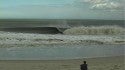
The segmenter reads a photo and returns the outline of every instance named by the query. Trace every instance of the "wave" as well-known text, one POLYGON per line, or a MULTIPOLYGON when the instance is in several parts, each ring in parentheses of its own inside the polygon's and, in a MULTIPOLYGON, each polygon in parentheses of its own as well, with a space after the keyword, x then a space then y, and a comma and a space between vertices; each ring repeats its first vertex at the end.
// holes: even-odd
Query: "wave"
POLYGON ((66 30, 62 33, 69 35, 121 35, 125 33, 125 29, 122 27, 114 25, 115 26, 86 26, 88 27, 83 26, 79 27, 74 27, 66 30))
POLYGON ((55 27, 16 27, 12 28, 0 28, 1 31, 11 32, 24 33, 33 33, 46 34, 57 34, 62 33, 61 30, 63 29, 60 29, 60 30, 55 27))

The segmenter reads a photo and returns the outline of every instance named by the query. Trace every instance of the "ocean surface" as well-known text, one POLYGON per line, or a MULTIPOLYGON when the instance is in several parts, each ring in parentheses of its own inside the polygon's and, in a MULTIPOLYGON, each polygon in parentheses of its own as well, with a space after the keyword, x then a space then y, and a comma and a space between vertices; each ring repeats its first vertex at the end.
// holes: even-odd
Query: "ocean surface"
MULTIPOLYGON (((87 46, 83 45, 79 44, 80 45, 52 45, 36 47, 20 47, 4 48, 0 48, 0 60, 56 60, 69 59, 90 58, 99 57, 103 57, 116 56, 125 55, 124 49, 125 51, 125 46, 123 45, 85 45, 87 46)), ((20 28, 22 28, 18 30, 24 31, 28 30, 35 30, 35 32, 43 27, 54 27, 54 32, 57 32, 58 34, 58 28, 70 28, 78 26, 97 26, 112 25, 110 26, 115 25, 119 26, 124 27, 124 20, 69 20, 59 19, 61 20, 47 19, 38 20, 32 19, 0 19, 0 28, 16 28, 13 30, 20 28), (23 28, 25 27, 26 29, 23 28), (33 28, 28 28, 31 27, 33 28), (22 30, 23 29, 25 30, 22 30)), ((52 31, 49 32, 53 32, 53 29, 52 31)))
POLYGON ((112 25, 116 26, 115 25, 117 26, 124 27, 124 20, 94 20, 94 19, 92 20, 88 19, 90 20, 80 19, 82 20, 78 19, 66 19, 68 20, 64 19, 0 19, 0 31, 16 32, 20 32, 35 33, 43 33, 56 34, 61 33, 67 29, 69 28, 83 26, 107 26, 105 25, 110 26, 114 26, 112 25))
POLYGON ((51 45, 47 46, 35 47, 20 47, 4 48, 0 48, 0 60, 57 60, 72 59, 77 59, 88 58, 103 57, 118 56, 125 55, 124 49, 125 51, 125 46, 123 45, 85 45, 87 46, 82 45, 78 44, 80 45, 68 45, 70 46, 62 45, 51 45))
POLYGON ((15 27, 50 27, 65 28, 70 28, 76 26, 95 26, 110 25, 116 25, 124 27, 124 22, 125 20, 97 20, 91 19, 93 20, 89 19, 87 20, 83 19, 85 20, 81 19, 0 19, 0 28, 15 27))

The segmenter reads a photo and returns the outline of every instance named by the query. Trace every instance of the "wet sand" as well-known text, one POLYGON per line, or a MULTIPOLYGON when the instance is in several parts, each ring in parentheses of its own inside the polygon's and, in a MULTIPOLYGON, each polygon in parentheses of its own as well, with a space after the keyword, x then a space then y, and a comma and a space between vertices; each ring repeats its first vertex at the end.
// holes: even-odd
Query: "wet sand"
POLYGON ((25 61, 21 60, 23 61, 14 60, 16 61, 7 61, 1 60, 0 63, 0 70, 80 70, 79 67, 79 65, 83 62, 81 61, 86 60, 88 64, 88 69, 91 70, 123 70, 125 69, 124 66, 125 68, 124 56, 119 56, 115 57, 108 57, 92 58, 81 59, 67 60, 44 60, 46 61, 42 60, 38 60, 34 61, 36 60, 25 61))

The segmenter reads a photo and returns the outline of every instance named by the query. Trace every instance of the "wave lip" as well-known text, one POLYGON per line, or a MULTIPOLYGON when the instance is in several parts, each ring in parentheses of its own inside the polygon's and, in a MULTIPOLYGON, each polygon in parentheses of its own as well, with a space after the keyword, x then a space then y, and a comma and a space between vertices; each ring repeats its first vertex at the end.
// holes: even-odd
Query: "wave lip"
POLYGON ((8 28, 0 28, 1 31, 11 32, 24 33, 34 33, 47 34, 55 34, 62 33, 60 28, 60 31, 59 28, 53 27, 10 27, 8 28))
POLYGON ((74 27, 70 29, 65 30, 63 33, 69 35, 123 35, 125 33, 125 29, 119 26, 91 26, 87 27, 84 26, 80 27, 74 27))

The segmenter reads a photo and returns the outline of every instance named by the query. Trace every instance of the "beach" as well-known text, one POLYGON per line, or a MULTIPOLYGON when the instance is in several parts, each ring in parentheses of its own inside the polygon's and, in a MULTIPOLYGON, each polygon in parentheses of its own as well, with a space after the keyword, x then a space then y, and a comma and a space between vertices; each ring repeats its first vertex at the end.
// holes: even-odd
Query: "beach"
POLYGON ((82 61, 85 60, 87 61, 88 66, 88 70, 124 70, 125 64, 124 60, 124 56, 118 56, 114 57, 106 57, 92 58, 76 59, 69 60, 71 59, 65 60, 26 60, 28 61, 24 60, 17 60, 9 61, 11 60, 6 61, 4 60, 0 60, 0 70, 80 70, 80 64, 82 64, 82 61))
MULTIPOLYGON (((87 70, 125 70, 125 33, 124 4, 124 0, 1 0, 0 11, 1 9, 0 24, 0 70, 80 70, 80 65, 87 62, 88 68, 87 70)), ((85 68, 85 66, 82 66, 81 68, 85 68)))

